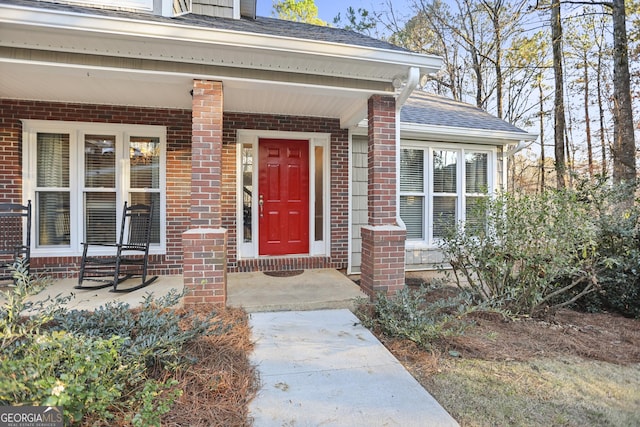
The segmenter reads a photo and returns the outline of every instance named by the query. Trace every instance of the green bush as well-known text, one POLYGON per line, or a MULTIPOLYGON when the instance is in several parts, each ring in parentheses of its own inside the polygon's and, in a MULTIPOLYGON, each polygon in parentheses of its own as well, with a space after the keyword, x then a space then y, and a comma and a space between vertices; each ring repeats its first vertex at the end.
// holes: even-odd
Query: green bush
POLYGON ((637 202, 632 206, 621 198, 628 192, 626 188, 612 187, 600 182, 595 185, 585 185, 580 188, 579 193, 582 200, 589 200, 592 210, 591 218, 597 228, 598 256, 598 264, 597 273, 599 285, 597 291, 576 302, 578 308, 590 311, 614 311, 629 317, 640 317, 640 208, 637 202))
POLYGON ((89 338, 72 334, 62 331, 52 332, 44 331, 40 334, 23 337, 14 347, 4 349, 0 371, 0 405, 22 404, 63 406, 66 418, 71 423, 81 420, 85 412, 105 420, 113 419, 113 415, 109 409, 128 387, 137 386, 130 381, 139 381, 142 370, 134 364, 127 364, 122 360, 119 350, 125 339, 115 336, 107 340, 100 338, 89 338))
POLYGON ((388 297, 384 294, 380 294, 367 312, 366 306, 360 306, 356 313, 365 327, 378 331, 388 336, 408 339, 425 348, 430 348, 431 342, 437 339, 462 333, 467 324, 463 317, 474 309, 469 294, 463 291, 457 296, 430 302, 426 301, 425 297, 427 293, 433 290, 433 286, 415 290, 405 287, 393 297, 388 297))
POLYGON ((211 312, 205 317, 199 317, 188 311, 181 316, 169 308, 175 305, 182 295, 173 291, 163 297, 155 299, 148 294, 144 299, 140 310, 132 310, 128 304, 121 302, 109 302, 92 312, 74 310, 56 315, 54 330, 65 330, 91 337, 108 338, 115 335, 125 338, 122 348, 123 356, 143 361, 147 367, 158 366, 172 367, 183 362, 182 347, 188 342, 205 335, 221 334, 227 331, 228 327, 215 320, 216 312, 211 312), (189 326, 182 328, 181 323, 189 326))
POLYGON ((592 217, 592 209, 589 203, 579 199, 578 193, 569 191, 550 191, 541 195, 503 194, 490 198, 478 206, 476 217, 485 218, 485 227, 474 226, 466 230, 464 224, 458 224, 442 242, 441 247, 452 267, 459 287, 471 289, 481 300, 491 305, 503 308, 515 314, 531 315, 545 308, 567 305, 599 288, 596 272, 598 257, 597 230, 592 217))
POLYGON ((30 303, 27 298, 45 288, 51 280, 31 278, 24 267, 18 264, 15 268, 16 285, 6 291, 0 313, 0 405, 63 405, 66 424, 90 423, 94 425, 108 425, 128 423, 137 426, 159 426, 161 416, 167 412, 181 393, 174 380, 165 380, 176 367, 190 362, 183 357, 184 344, 204 335, 222 333, 227 329, 214 319, 216 313, 200 316, 190 312, 179 313, 170 309, 182 295, 174 292, 160 299, 146 297, 140 309, 132 310, 127 304, 109 303, 92 313, 84 311, 65 311, 65 300, 59 298, 38 303, 30 303))

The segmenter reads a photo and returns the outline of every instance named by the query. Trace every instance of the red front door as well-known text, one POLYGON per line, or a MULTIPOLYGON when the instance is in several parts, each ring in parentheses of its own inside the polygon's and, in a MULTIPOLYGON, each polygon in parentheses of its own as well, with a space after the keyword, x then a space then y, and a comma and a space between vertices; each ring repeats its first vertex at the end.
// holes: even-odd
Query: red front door
POLYGON ((259 139, 259 162, 258 167, 259 181, 258 185, 259 195, 259 255, 276 255, 305 254, 309 253, 309 142, 301 140, 259 139))

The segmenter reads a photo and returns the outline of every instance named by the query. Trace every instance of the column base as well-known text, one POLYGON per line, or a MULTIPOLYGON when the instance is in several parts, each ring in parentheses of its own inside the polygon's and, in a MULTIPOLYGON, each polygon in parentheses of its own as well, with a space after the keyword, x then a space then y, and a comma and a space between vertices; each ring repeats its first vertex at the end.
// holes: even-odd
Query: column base
POLYGON ((182 234, 183 252, 183 278, 185 290, 184 302, 185 306, 197 304, 214 304, 224 306, 227 300, 227 238, 228 233, 226 229, 201 228, 188 230, 182 234))
POLYGON ((387 296, 393 296, 405 286, 405 250, 406 230, 398 226, 362 226, 362 237, 361 289, 373 300, 381 293, 387 296))

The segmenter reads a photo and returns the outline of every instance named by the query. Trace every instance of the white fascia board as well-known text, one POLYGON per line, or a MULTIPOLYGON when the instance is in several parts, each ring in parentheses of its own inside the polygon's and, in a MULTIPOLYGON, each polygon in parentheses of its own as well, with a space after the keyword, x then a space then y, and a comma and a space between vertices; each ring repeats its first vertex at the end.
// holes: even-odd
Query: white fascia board
POLYGON ((530 142, 535 141, 538 137, 538 133, 528 132, 517 132, 493 130, 429 125, 423 125, 403 122, 401 125, 401 139, 430 140, 450 142, 480 144, 501 145, 511 144, 515 142, 526 141, 530 142))
POLYGON ((362 65, 369 67, 374 63, 394 65, 401 69, 408 67, 418 67, 422 74, 437 72, 441 67, 442 59, 434 55, 425 55, 415 53, 313 40, 308 40, 263 34, 202 27, 190 27, 159 21, 128 19, 119 17, 92 15, 71 12, 10 5, 0 5, 0 22, 29 26, 35 26, 87 32, 114 34, 127 37, 177 41, 187 43, 198 43, 236 48, 240 47, 273 52, 286 52, 331 58, 366 63, 362 65))

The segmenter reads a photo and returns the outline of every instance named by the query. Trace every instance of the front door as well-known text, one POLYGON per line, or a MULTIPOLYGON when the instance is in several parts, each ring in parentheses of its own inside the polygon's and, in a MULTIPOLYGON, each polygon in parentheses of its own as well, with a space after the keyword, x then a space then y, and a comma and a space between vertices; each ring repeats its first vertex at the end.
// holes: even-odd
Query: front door
POLYGON ((258 198, 259 230, 259 255, 276 255, 309 254, 309 141, 302 140, 260 139, 259 143, 258 186, 259 194, 258 198))

